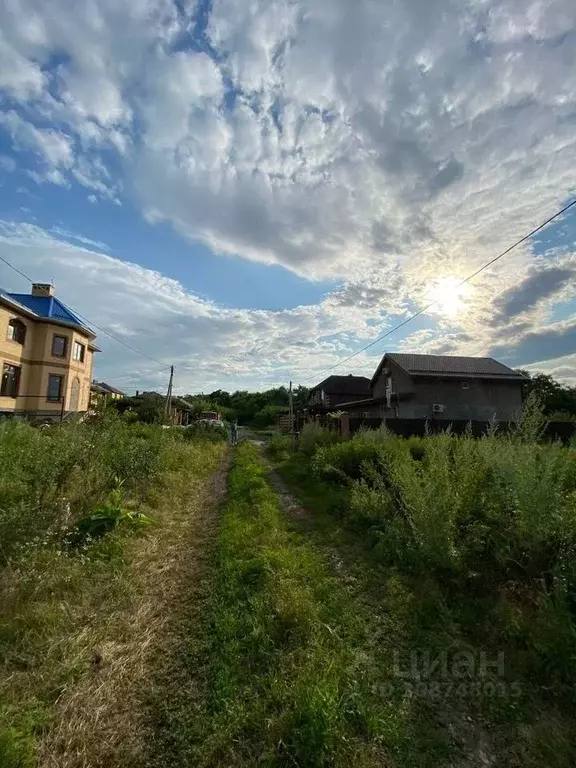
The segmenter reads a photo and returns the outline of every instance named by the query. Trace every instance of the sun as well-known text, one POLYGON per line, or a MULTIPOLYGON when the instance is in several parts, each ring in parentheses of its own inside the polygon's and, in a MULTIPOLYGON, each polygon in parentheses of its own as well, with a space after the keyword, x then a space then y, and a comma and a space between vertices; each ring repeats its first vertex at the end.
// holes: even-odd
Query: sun
POLYGON ((430 309, 437 312, 446 317, 455 317, 466 308, 466 300, 470 292, 470 288, 468 284, 461 284, 461 278, 454 276, 446 276, 436 280, 427 293, 427 298, 429 302, 435 302, 434 306, 430 309))

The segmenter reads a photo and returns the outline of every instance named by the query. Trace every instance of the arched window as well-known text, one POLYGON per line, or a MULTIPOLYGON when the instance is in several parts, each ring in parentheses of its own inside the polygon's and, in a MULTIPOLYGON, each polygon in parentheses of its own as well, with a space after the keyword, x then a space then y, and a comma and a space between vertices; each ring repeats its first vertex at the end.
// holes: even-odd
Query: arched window
POLYGON ((8 326, 8 331, 7 338, 20 344, 24 346, 26 335, 26 325, 22 321, 17 318, 14 318, 9 321, 8 326))

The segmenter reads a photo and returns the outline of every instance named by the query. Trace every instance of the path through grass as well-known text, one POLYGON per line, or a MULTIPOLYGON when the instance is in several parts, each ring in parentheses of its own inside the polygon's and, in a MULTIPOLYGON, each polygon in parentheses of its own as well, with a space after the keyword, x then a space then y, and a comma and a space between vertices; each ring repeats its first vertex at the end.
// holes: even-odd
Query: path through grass
MULTIPOLYGON (((446 750, 446 744, 430 736, 426 716, 415 717, 411 703, 389 683, 393 676, 391 645, 398 631, 381 612, 375 624, 371 605, 358 592, 356 581, 334 573, 329 554, 306 536, 290 529, 256 446, 243 442, 236 451, 222 523, 219 553, 206 620, 200 634, 192 630, 177 680, 178 706, 160 708, 156 726, 156 754, 153 765, 236 766, 401 766, 434 765, 446 750), (422 762, 422 744, 426 745, 429 763, 422 762)), ((169 686, 164 700, 174 702, 175 689, 169 686)))

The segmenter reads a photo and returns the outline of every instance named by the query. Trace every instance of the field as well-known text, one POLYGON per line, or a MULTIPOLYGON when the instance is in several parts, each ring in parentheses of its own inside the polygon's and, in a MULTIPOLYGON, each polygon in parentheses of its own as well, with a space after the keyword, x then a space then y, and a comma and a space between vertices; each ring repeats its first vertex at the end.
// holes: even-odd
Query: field
POLYGON ((381 431, 361 433, 343 444, 322 429, 307 426, 294 453, 291 440, 273 435, 264 447, 245 440, 231 452, 213 436, 111 420, 39 431, 18 423, 0 426, 0 533, 2 569, 0 620, 0 764, 1 768, 175 766, 342 766, 406 768, 565 767, 576 765, 575 679, 576 667, 576 451, 540 441, 542 422, 535 412, 506 437, 490 434, 481 439, 446 434, 406 440, 381 431))

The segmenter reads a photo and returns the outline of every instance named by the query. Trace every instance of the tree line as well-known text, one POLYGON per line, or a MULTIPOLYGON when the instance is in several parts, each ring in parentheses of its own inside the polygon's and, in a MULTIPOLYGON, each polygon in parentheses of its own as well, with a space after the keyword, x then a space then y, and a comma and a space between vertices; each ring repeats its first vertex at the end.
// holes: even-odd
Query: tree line
MULTIPOLYGON (((223 420, 228 421, 236 420, 242 425, 258 428, 264 428, 276 424, 279 416, 289 410, 289 395, 288 388, 282 386, 261 392, 237 391, 232 393, 222 390, 216 390, 207 394, 188 394, 174 399, 176 405, 183 400, 191 407, 192 418, 198 418, 202 412, 218 412, 223 420)), ((165 395, 153 392, 145 392, 133 397, 127 397, 111 402, 112 406, 122 413, 129 414, 131 418, 147 423, 160 423, 164 417, 165 395)), ((308 402, 309 388, 299 385, 293 391, 294 409, 304 408, 308 402)))

